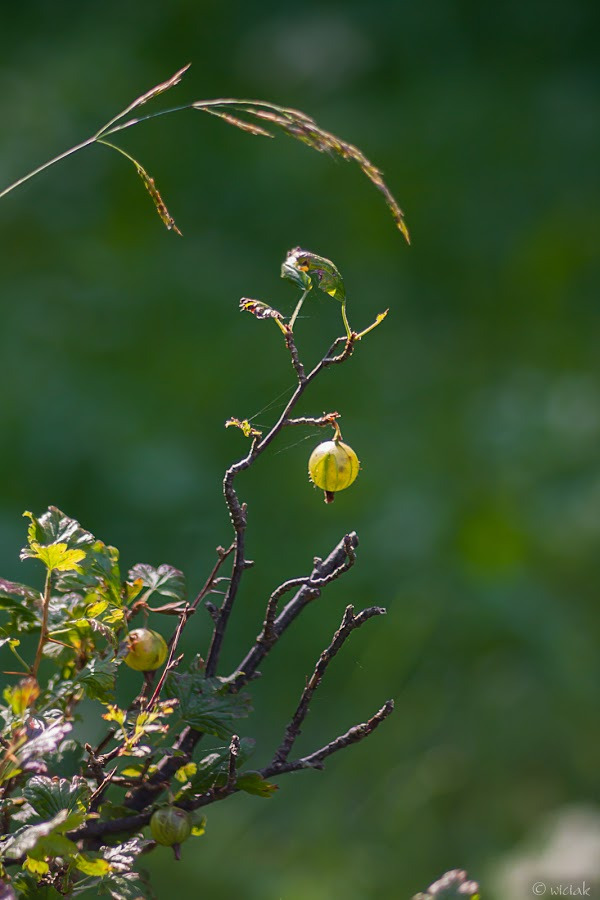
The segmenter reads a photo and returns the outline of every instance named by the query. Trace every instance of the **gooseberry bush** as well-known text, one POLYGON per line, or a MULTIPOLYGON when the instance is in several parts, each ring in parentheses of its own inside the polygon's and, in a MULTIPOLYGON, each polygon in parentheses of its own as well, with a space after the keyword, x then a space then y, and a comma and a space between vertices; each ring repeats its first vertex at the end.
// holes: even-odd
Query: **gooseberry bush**
MULTIPOLYGON (((184 573, 168 565, 137 564, 124 573, 120 568, 118 551, 54 506, 39 515, 26 511, 27 535, 21 558, 43 568, 43 589, 0 579, 0 642, 4 674, 11 680, 3 694, 0 748, 0 900, 90 896, 94 894, 127 900, 154 896, 138 864, 139 857, 159 847, 170 847, 178 860, 182 844, 205 833, 205 809, 242 791, 267 800, 277 791, 281 776, 305 769, 322 769, 329 757, 371 735, 394 709, 389 699, 367 719, 301 757, 293 752, 312 700, 334 658, 355 629, 386 612, 381 606, 344 610, 339 627, 319 657, 266 765, 252 767, 253 740, 245 733, 252 702, 247 688, 301 613, 355 564, 358 536, 348 532, 321 557, 313 558, 303 574, 280 583, 266 600, 262 626, 233 671, 223 671, 219 658, 246 569, 252 565, 245 552, 248 509, 238 494, 238 475, 249 469, 290 427, 307 426, 327 435, 311 453, 308 475, 330 503, 339 491, 350 488, 360 471, 356 452, 342 441, 339 412, 331 411, 312 417, 295 415, 297 403, 325 370, 343 365, 386 316, 384 311, 359 331, 350 326, 344 280, 335 263, 319 254, 296 246, 282 262, 281 275, 297 289, 297 304, 289 318, 260 299, 241 298, 240 307, 278 334, 296 377, 296 387, 276 422, 263 434, 248 421, 230 417, 225 426, 239 428, 249 443, 246 453, 226 470, 222 489, 232 528, 203 584, 188 594, 184 573), (339 303, 343 330, 312 368, 305 367, 297 341, 297 319, 303 304, 317 290, 339 303), (138 689, 120 706, 114 698, 123 666, 138 673, 138 689), (178 651, 183 629, 193 629, 198 647, 208 632, 207 646, 190 659, 178 651), (102 715, 106 733, 95 745, 74 734, 85 734, 86 717, 102 715), (163 622, 175 623, 166 641, 163 622)), ((359 149, 328 132, 303 113, 260 101, 218 100, 193 102, 139 117, 138 108, 180 83, 186 68, 138 98, 92 136, 0 191, 0 198, 46 168, 96 143, 132 162, 167 229, 180 233, 155 183, 141 164, 113 142, 114 135, 147 119, 186 109, 208 112, 251 134, 271 136, 269 124, 315 149, 355 162, 383 194, 400 232, 409 240, 403 214, 380 174, 359 149)), ((477 886, 461 877, 444 883, 445 894, 434 884, 424 896, 475 897, 477 886)))

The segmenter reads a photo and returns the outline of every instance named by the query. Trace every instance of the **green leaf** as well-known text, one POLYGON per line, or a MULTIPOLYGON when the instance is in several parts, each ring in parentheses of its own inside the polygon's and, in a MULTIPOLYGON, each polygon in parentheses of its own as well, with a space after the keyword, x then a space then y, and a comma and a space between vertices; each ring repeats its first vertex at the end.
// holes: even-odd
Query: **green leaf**
POLYGON ((169 565, 164 564, 156 568, 146 564, 137 564, 128 572, 128 581, 133 582, 139 579, 147 590, 144 597, 146 601, 155 593, 176 601, 183 601, 186 596, 186 588, 185 577, 181 571, 169 565))
MULTIPOLYGON (((225 781, 229 760, 229 745, 215 749, 196 764, 196 773, 191 776, 191 781, 182 788, 177 797, 202 793, 210 788, 216 783, 220 783, 225 781)), ((255 741, 250 738, 242 738, 240 742, 240 748, 237 759, 237 767, 243 765, 250 757, 254 751, 255 741)))
POLYGON ((229 694, 225 686, 217 679, 208 679, 201 674, 191 673, 170 673, 165 682, 165 692, 167 697, 179 700, 178 712, 182 720, 197 730, 224 739, 230 738, 234 731, 233 724, 235 720, 248 716, 251 711, 250 699, 247 694, 229 694))
POLYGON ((282 267, 282 277, 293 281, 305 290, 310 289, 313 280, 319 289, 341 302, 346 299, 344 281, 338 269, 332 261, 297 246, 288 253, 282 267))
POLYGON ((114 660, 103 660, 93 659, 80 671, 75 679, 75 684, 82 684, 87 697, 91 699, 96 699, 103 703, 109 703, 114 701, 114 694, 117 665, 114 660))
POLYGON ((3 632, 10 635, 25 631, 29 631, 41 624, 41 596, 39 591, 22 584, 0 579, 0 609, 8 613, 11 618, 6 622, 3 632))
POLYGON ((102 599, 92 603, 87 607, 86 611, 86 615, 91 618, 95 618, 105 611, 109 604, 109 601, 106 599, 102 599))
POLYGON ((480 900, 479 886, 476 882, 469 880, 466 872, 462 870, 451 870, 443 875, 441 878, 430 886, 425 893, 421 893, 415 896, 412 900, 467 900, 480 900))
POLYGON ((83 854, 77 854, 74 858, 74 863, 77 869, 89 876, 103 876, 107 874, 112 870, 109 862, 102 858, 93 858, 83 854))
POLYGON ((90 535, 92 542, 86 550, 86 561, 82 571, 76 573, 69 573, 60 575, 56 583, 57 589, 63 592, 73 591, 86 594, 93 594, 96 602, 105 599, 118 606, 122 605, 120 571, 118 562, 119 554, 117 549, 100 541, 96 540, 90 535))
POLYGON ((192 825, 191 834, 193 836, 201 836, 205 834, 206 830, 206 817, 202 816, 192 825))
POLYGON ((38 859, 61 857, 67 858, 77 854, 78 848, 75 843, 61 834, 54 832, 40 839, 37 843, 34 851, 30 851, 30 858, 38 859))
MULTIPOLYGON (((111 847, 102 847, 102 853, 103 857, 110 865, 112 870, 119 873, 128 872, 134 864, 136 859, 153 841, 139 837, 135 837, 118 845, 111 847)), ((119 812, 119 816, 124 814, 119 812)), ((128 810, 125 810, 125 816, 128 810)))
POLYGON ((303 291, 310 291, 312 288, 312 283, 310 277, 305 270, 296 265, 296 251, 292 250, 288 254, 282 265, 281 272, 281 277, 291 281, 299 287, 303 291))
POLYGON ((110 872, 103 877, 93 881, 87 888, 93 887, 95 892, 103 896, 109 896, 117 900, 152 900, 154 895, 142 875, 132 870, 137 857, 153 842, 140 837, 136 837, 116 846, 101 848, 102 858, 110 868, 110 872))
POLYGON ((97 893, 103 896, 108 896, 116 900, 153 900, 154 895, 150 887, 141 877, 137 872, 129 872, 122 874, 111 873, 100 880, 97 885, 97 893))
POLYGON ((39 771, 39 764, 35 761, 43 759, 56 753, 66 734, 73 728, 71 723, 59 719, 52 722, 37 736, 32 738, 25 727, 19 728, 17 732, 13 733, 13 740, 19 744, 13 751, 12 772, 10 767, 0 774, 0 783, 15 774, 14 768, 30 771, 33 769, 39 771))
POLYGON ((22 560, 30 556, 30 547, 32 543, 47 545, 58 543, 65 543, 69 549, 84 549, 95 541, 92 534, 82 528, 77 521, 67 516, 52 505, 44 514, 37 518, 30 512, 24 512, 24 516, 30 519, 30 524, 28 528, 28 542, 30 546, 22 550, 21 555, 22 560))
POLYGON ((278 790, 278 785, 266 781, 260 773, 255 771, 248 771, 240 774, 237 778, 236 783, 237 788, 251 794, 267 799, 272 798, 274 792, 278 790))
POLYGON ((69 816, 67 809, 62 809, 49 820, 33 825, 25 825, 12 835, 4 844, 2 848, 2 855, 10 859, 17 859, 27 854, 32 854, 40 841, 48 836, 56 829, 64 829, 69 816))
POLYGON ((25 712, 36 700, 39 696, 40 690, 37 680, 31 676, 20 680, 15 686, 7 686, 4 690, 3 697, 11 707, 12 711, 15 716, 22 716, 25 712))
MULTIPOLYGON (((86 814, 91 792, 87 782, 79 776, 74 776, 72 780, 64 779, 53 779, 41 776, 31 778, 23 790, 23 795, 35 811, 36 815, 42 819, 66 811, 67 815, 75 814, 82 821, 81 816, 86 814)), ((77 827, 71 823, 69 827, 77 827)))
POLYGON ((58 543, 45 546, 32 542, 30 548, 29 557, 38 559, 44 564, 49 571, 74 571, 82 573, 83 569, 77 564, 85 558, 85 552, 77 549, 68 549, 67 543, 58 543))
POLYGON ((175 779, 181 783, 185 783, 191 779, 197 772, 197 763, 191 762, 177 769, 174 775, 175 779))
POLYGON ((37 881, 31 874, 24 872, 18 872, 13 879, 13 885, 17 889, 19 900, 63 900, 63 896, 52 885, 38 885, 37 881))
POLYGON ((28 855, 23 864, 23 868, 37 876, 41 877, 49 872, 49 865, 45 860, 36 858, 28 855))
POLYGON ((26 585, 10 581, 0 578, 0 599, 5 600, 13 600, 16 598, 39 602, 40 598, 40 592, 26 585))

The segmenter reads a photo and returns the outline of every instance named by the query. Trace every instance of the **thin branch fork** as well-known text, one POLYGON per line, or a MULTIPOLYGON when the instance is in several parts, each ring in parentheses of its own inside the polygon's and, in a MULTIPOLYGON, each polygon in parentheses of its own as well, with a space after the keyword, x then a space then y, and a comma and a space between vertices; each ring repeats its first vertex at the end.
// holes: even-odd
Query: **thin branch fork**
POLYGON ((301 363, 291 330, 287 328, 285 340, 298 378, 298 385, 275 424, 263 438, 254 440, 247 455, 227 469, 223 482, 223 492, 235 534, 235 552, 231 578, 228 589, 217 615, 214 615, 215 623, 206 662, 206 674, 210 677, 216 673, 225 632, 244 571, 252 564, 245 559, 245 534, 247 523, 247 512, 246 505, 240 502, 234 486, 235 479, 238 474, 251 466, 266 449, 286 425, 294 408, 310 383, 329 365, 341 363, 353 353, 354 339, 340 337, 335 340, 325 355, 306 376, 301 363), (345 348, 340 355, 333 355, 342 342, 345 348))
POLYGON ((286 762, 293 746, 301 731, 302 725, 309 711, 309 705, 315 692, 319 686, 329 665, 353 631, 361 626, 372 617, 386 614, 385 608, 374 606, 363 610, 355 617, 353 605, 347 605, 341 623, 330 644, 321 654, 311 677, 307 683, 295 712, 287 728, 282 742, 272 758, 271 766, 276 772, 286 762))
MULTIPOLYGON (((275 767, 271 764, 260 771, 262 777, 267 778, 305 769, 321 769, 326 758, 343 749, 366 738, 394 711, 394 700, 389 700, 366 722, 356 725, 320 749, 306 756, 275 767)), ((99 821, 89 821, 75 831, 67 835, 71 840, 79 840, 87 838, 100 838, 111 834, 134 833, 149 823, 154 809, 148 809, 143 812, 113 820, 99 821)), ((230 787, 212 788, 194 799, 180 803, 181 808, 192 811, 224 799, 239 790, 234 784, 230 787)))
MULTIPOLYGON (((211 603, 209 610, 214 623, 205 669, 206 676, 211 677, 216 674, 225 633, 244 572, 252 564, 245 556, 245 535, 247 524, 247 507, 239 499, 234 485, 237 475, 250 467, 269 446, 288 422, 295 407, 309 384, 325 369, 331 365, 342 363, 352 355, 356 337, 338 337, 331 345, 326 354, 307 375, 298 368, 299 357, 291 329, 287 329, 286 342, 298 379, 298 384, 276 422, 264 437, 254 439, 247 455, 228 468, 223 479, 223 492, 235 534, 233 545, 234 557, 229 584, 220 608, 211 603), (342 353, 335 353, 342 344, 342 353)), ((358 538, 354 533, 346 536, 325 562, 317 561, 309 579, 298 591, 272 624, 268 640, 256 642, 238 670, 240 676, 232 682, 231 690, 236 691, 254 677, 259 664, 280 636, 308 603, 320 595, 321 589, 353 565, 358 538)), ((128 808, 141 811, 153 798, 156 792, 176 771, 174 758, 165 758, 147 784, 141 786, 125 801, 128 808)), ((181 733, 175 747, 185 758, 189 758, 203 733, 187 725, 181 733)))
POLYGON ((269 600, 262 630, 252 647, 237 667, 238 676, 232 682, 232 691, 237 692, 253 678, 263 660, 282 635, 307 605, 313 600, 319 597, 323 588, 342 575, 352 567, 356 559, 356 549, 359 543, 357 533, 351 532, 340 541, 325 560, 315 559, 311 575, 304 579, 291 579, 281 585, 274 591, 269 600), (278 616, 274 617, 278 600, 295 584, 299 584, 299 589, 278 616))
POLYGON ((367 722, 356 725, 320 749, 304 757, 278 765, 271 764, 260 771, 261 776, 267 778, 304 769, 322 769, 326 758, 343 749, 368 737, 394 710, 394 701, 390 698, 367 722))
MULTIPOLYGON (((259 665, 283 633, 308 604, 320 595, 322 588, 340 576, 354 564, 359 539, 355 532, 350 532, 340 541, 325 560, 315 559, 313 570, 308 578, 291 579, 275 590, 270 599, 271 609, 268 615, 273 615, 278 600, 295 581, 299 585, 299 589, 272 624, 266 623, 268 640, 265 636, 265 627, 244 659, 237 668, 238 676, 232 680, 230 690, 235 694, 255 676, 259 665)), ((155 798, 157 791, 191 755, 196 745, 202 737, 202 733, 187 725, 180 734, 175 748, 184 756, 166 757, 158 763, 158 768, 148 782, 138 787, 126 801, 128 808, 140 811, 155 798)))

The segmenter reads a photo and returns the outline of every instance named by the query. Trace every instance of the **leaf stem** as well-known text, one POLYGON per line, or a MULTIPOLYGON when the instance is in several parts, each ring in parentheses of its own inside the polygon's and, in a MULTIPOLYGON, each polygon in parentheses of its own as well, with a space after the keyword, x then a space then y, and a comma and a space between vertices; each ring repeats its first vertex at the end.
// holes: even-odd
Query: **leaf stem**
POLYGON ((350 340, 352 337, 352 331, 350 327, 346 312, 346 300, 344 299, 341 304, 341 309, 343 322, 346 330, 347 336, 350 340))
POLYGON ((49 606, 51 594, 51 582, 52 570, 48 569, 47 571, 43 597, 43 603, 42 620, 40 636, 35 658, 31 671, 32 676, 37 679, 37 674, 43 653, 43 649, 48 639, 48 620, 49 606))
POLYGON ((304 291, 304 292, 300 298, 292 315, 288 324, 289 329, 293 330, 294 325, 300 311, 302 307, 304 301, 310 289, 310 288, 304 291))

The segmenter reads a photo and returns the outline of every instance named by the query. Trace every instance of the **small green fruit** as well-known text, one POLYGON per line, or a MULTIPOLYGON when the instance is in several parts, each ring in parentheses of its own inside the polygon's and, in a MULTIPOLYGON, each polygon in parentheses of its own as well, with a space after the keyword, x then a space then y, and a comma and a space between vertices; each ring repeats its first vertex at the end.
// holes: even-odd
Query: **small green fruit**
POLYGON ((318 487, 325 491, 325 502, 332 502, 334 498, 334 493, 345 489, 354 482, 359 472, 360 464, 356 454, 352 448, 340 440, 333 439, 319 444, 313 451, 310 457, 308 469, 311 481, 318 487))
POLYGON ((136 671, 151 671, 160 667, 166 659, 168 654, 168 647, 162 636, 157 632, 144 628, 140 628, 130 631, 127 640, 128 652, 124 659, 125 664, 136 671))
POLYGON ((185 841, 190 836, 192 828, 192 822, 188 813, 178 807, 164 807, 155 811, 150 820, 150 825, 152 836, 157 843, 166 846, 173 846, 176 859, 179 859, 179 845, 185 841))

